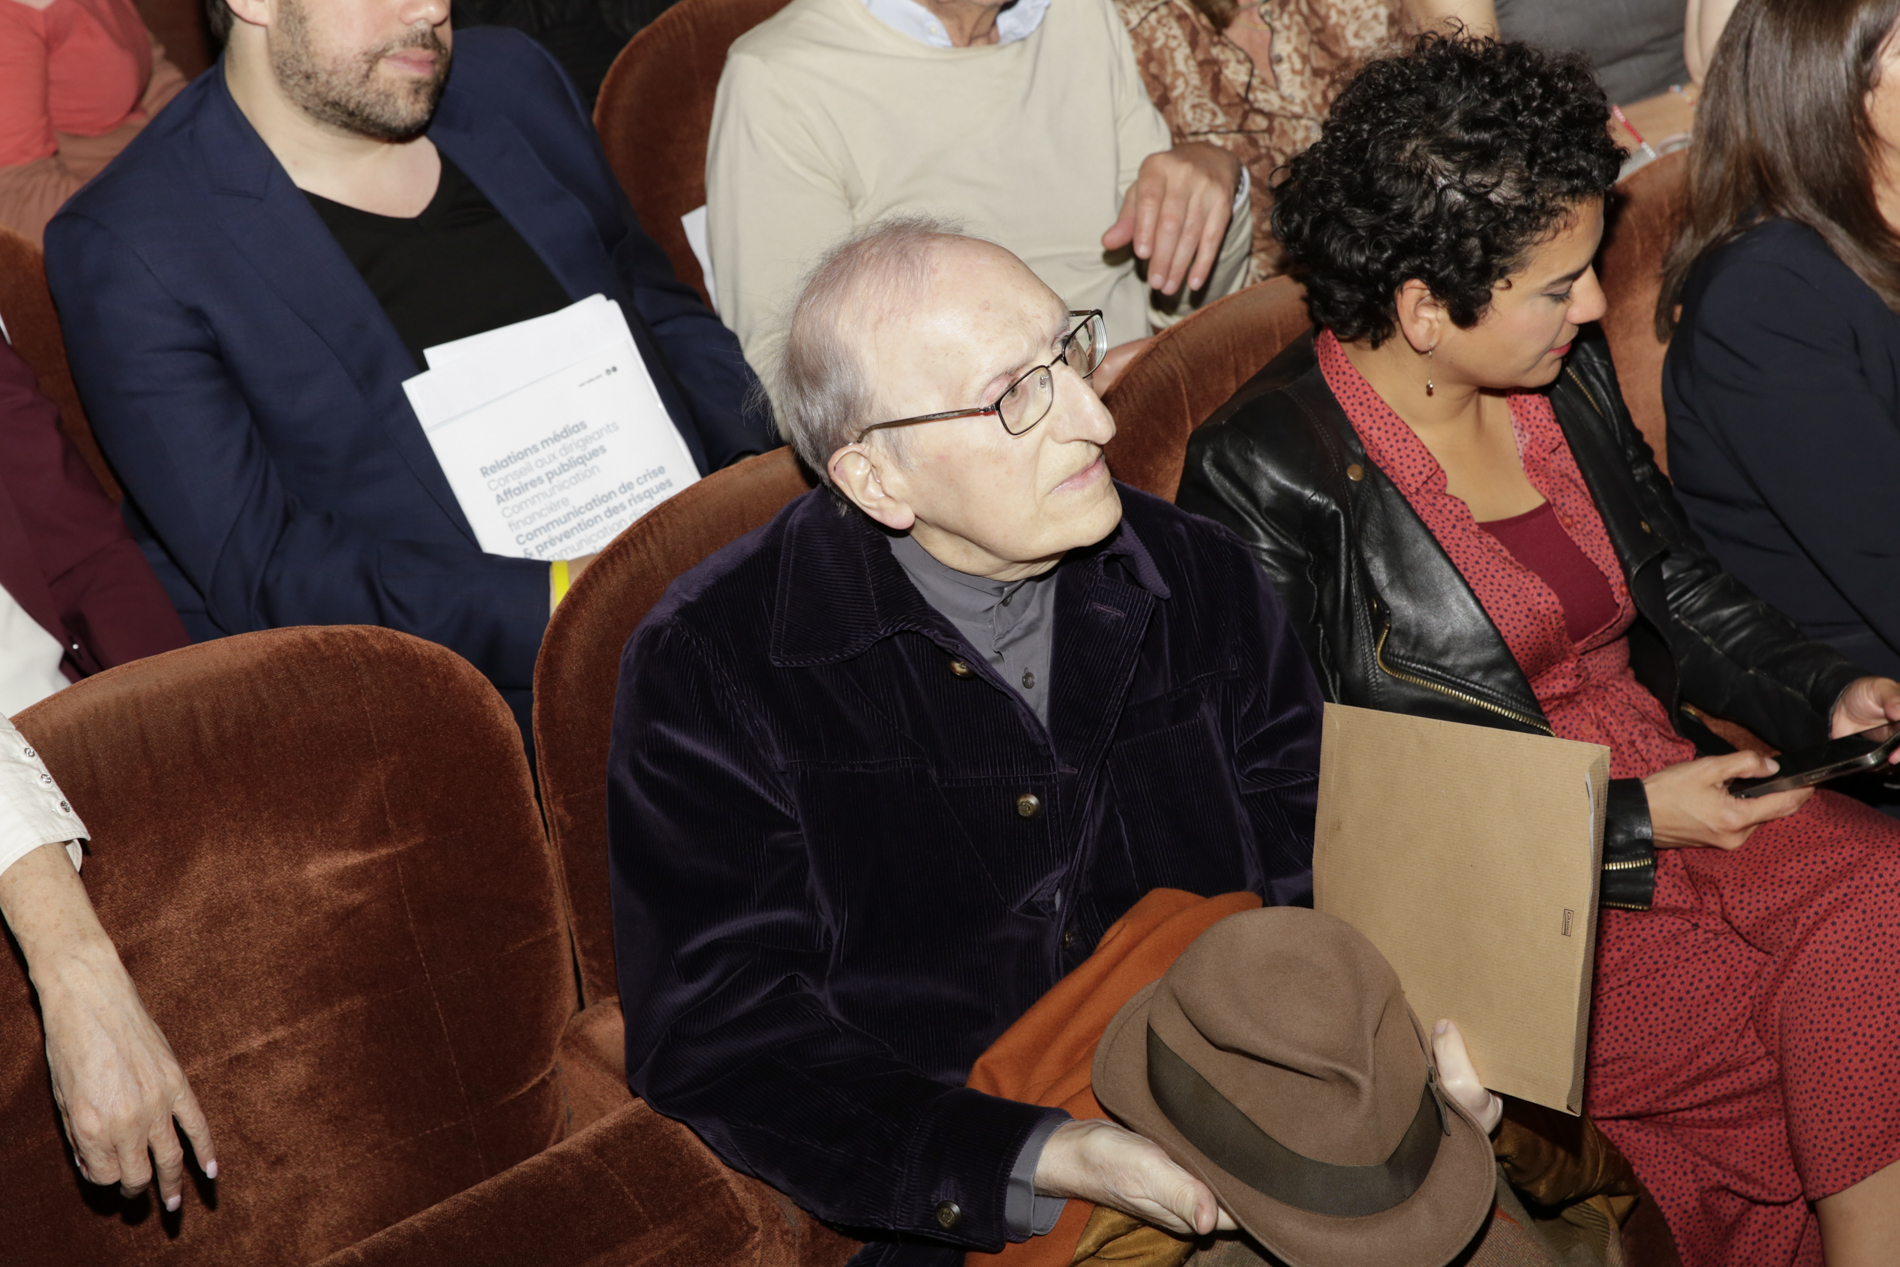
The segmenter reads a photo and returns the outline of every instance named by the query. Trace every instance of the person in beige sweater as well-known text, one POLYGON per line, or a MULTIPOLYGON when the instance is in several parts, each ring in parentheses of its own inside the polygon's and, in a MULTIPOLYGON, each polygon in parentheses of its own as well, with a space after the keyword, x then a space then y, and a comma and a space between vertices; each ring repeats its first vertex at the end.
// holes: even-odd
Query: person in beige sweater
POLYGON ((739 336, 749 361, 771 381, 783 339, 785 305, 823 251, 856 230, 895 214, 922 213, 948 218, 1020 256, 1071 308, 1103 310, 1113 351, 1095 381, 1110 381, 1151 332, 1238 286, 1246 271, 1252 227, 1244 173, 1232 154, 1204 142, 1173 146, 1167 125, 1148 99, 1123 24, 1109 0, 910 0, 796 0, 734 44, 719 84, 707 165, 709 246, 719 311, 739 336))

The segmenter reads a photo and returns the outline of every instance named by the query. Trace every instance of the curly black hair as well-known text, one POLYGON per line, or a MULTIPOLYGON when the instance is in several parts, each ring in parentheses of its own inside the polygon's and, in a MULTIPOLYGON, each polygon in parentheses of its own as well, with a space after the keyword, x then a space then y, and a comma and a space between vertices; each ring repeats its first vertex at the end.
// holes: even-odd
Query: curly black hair
POLYGON ((1315 145, 1292 159, 1273 187, 1272 225, 1306 291, 1310 316, 1343 340, 1369 339, 1377 347, 1396 329, 1395 295, 1406 280, 1422 279, 1459 327, 1472 327, 1489 307, 1494 285, 1521 267, 1536 246, 1563 227, 1579 202, 1608 195, 1623 157, 1608 134, 1609 104, 1581 55, 1547 53, 1522 43, 1428 32, 1405 53, 1369 62, 1339 95, 1315 145))

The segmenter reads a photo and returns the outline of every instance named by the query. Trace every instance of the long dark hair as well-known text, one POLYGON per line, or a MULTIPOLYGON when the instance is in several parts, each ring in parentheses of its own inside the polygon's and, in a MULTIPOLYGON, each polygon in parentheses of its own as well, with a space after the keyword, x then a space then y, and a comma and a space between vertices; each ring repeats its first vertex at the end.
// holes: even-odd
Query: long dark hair
POLYGON ((1712 59, 1689 157, 1688 216, 1665 260, 1656 316, 1658 337, 1668 339, 1689 273, 1700 259, 1763 220, 1780 216, 1807 225, 1896 312, 1900 312, 1900 241, 1881 215, 1874 190, 1873 134, 1865 99, 1879 79, 1881 49, 1900 16, 1900 0, 1742 0, 1728 21, 1712 59))

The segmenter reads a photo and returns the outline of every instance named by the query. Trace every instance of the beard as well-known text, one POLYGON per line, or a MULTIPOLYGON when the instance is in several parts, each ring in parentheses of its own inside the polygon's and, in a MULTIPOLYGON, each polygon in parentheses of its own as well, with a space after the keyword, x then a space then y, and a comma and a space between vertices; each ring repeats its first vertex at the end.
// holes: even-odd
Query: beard
POLYGON ((300 0, 285 0, 280 9, 279 38, 270 42, 272 72, 288 97, 315 120, 353 134, 390 143, 405 143, 426 132, 442 94, 450 64, 449 49, 432 28, 418 29, 357 56, 330 61, 320 60, 312 50, 305 10, 300 0), (378 81, 383 57, 407 49, 424 49, 438 54, 435 72, 429 78, 392 84, 378 81))

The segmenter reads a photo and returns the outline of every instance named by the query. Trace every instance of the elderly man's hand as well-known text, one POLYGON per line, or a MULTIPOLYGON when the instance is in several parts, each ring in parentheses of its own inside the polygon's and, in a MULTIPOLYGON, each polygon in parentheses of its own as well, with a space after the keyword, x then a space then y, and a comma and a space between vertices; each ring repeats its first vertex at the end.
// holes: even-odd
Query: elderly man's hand
POLYGON ((1471 1061, 1460 1030, 1450 1019, 1440 1019, 1433 1028, 1432 1049, 1441 1087, 1488 1133, 1495 1130, 1502 1118, 1503 1108, 1500 1098, 1483 1086, 1471 1061))
POLYGON ((1104 248, 1113 252, 1132 243, 1135 256, 1148 262, 1148 280, 1152 289, 1171 296, 1185 283, 1190 293, 1205 285, 1214 268, 1230 221, 1242 167, 1230 151, 1199 141, 1149 155, 1143 162, 1137 180, 1128 190, 1118 219, 1101 238, 1104 248))
POLYGON ((1179 1235, 1204 1235, 1217 1230, 1233 1230, 1237 1226, 1206 1185, 1172 1161, 1158 1145, 1105 1119, 1085 1119, 1066 1122, 1049 1136, 1036 1169, 1035 1191, 1047 1196, 1081 1199, 1122 1211, 1179 1235))
POLYGON ((135 1196, 156 1181, 166 1209, 177 1209, 182 1199, 184 1155, 172 1122, 184 1127, 205 1175, 216 1178, 217 1168, 209 1125, 168 1042, 150 1017, 108 937, 101 929, 62 845, 47 845, 27 855, 0 874, 0 908, 20 942, 40 1002, 52 1088, 82 1175, 94 1184, 118 1184, 124 1196, 135 1196))

